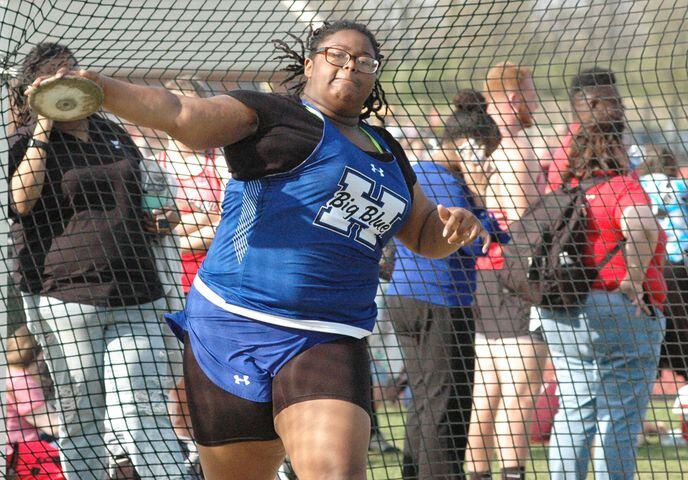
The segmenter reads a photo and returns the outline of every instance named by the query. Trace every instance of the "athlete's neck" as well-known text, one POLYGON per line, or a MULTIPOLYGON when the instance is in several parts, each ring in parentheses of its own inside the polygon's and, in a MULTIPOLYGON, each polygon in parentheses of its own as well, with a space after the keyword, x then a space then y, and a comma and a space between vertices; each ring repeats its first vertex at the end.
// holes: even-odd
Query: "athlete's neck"
POLYGON ((352 116, 340 114, 328 108, 309 95, 304 91, 302 94, 302 99, 312 104, 322 113, 335 123, 338 127, 351 128, 357 128, 360 122, 359 116, 352 116))

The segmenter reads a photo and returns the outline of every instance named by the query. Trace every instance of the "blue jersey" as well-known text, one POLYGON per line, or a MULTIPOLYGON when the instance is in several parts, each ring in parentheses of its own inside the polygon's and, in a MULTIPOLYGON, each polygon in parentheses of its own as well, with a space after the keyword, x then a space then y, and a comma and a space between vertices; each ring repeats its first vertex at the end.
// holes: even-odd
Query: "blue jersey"
MULTIPOLYGON (((362 337, 372 330, 376 314, 375 298, 382 248, 401 228, 410 212, 412 201, 411 192, 397 160, 381 161, 361 150, 340 133, 334 125, 310 105, 309 110, 323 120, 322 139, 310 156, 290 171, 267 175, 257 179, 229 182, 223 203, 222 219, 211 247, 194 284, 201 294, 226 310, 256 320, 292 327, 362 337)), ((390 151, 373 129, 363 125, 366 133, 390 151)))
MULTIPOLYGON (((415 254, 398 242, 397 258, 391 282, 386 294, 407 296, 433 304, 452 307, 472 305, 476 284, 475 257, 482 255, 482 240, 478 239, 473 245, 463 247, 448 257, 441 259, 430 259, 415 254)), ((417 162, 414 168, 419 184, 428 198, 439 204, 464 208, 473 212, 480 220, 484 227, 496 240, 503 244, 509 242, 509 236, 500 230, 497 221, 486 210, 476 207, 471 193, 462 178, 453 174, 447 168, 429 161, 417 162)))

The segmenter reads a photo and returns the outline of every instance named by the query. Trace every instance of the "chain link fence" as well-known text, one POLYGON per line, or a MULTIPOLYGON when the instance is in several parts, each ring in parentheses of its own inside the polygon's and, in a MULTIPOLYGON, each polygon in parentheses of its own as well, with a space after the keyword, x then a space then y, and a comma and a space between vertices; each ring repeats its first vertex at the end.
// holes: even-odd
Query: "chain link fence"
MULTIPOLYGON (((491 230, 493 245, 487 255, 478 247, 462 249, 445 260, 423 260, 397 238, 388 244, 381 259, 377 325, 367 341, 371 364, 372 425, 366 477, 379 479, 469 478, 684 478, 688 471, 688 409, 686 349, 688 273, 684 257, 688 228, 688 107, 688 1, 540 1, 230 1, 11 0, 0 6, 0 61, 2 126, 0 191, 5 195, 1 328, 7 368, 3 370, 7 476, 20 479, 199 478, 202 474, 185 393, 182 346, 163 320, 163 314, 180 309, 230 200, 239 199, 243 214, 255 184, 235 176, 221 148, 196 151, 160 131, 136 125, 103 109, 84 124, 55 124, 35 116, 22 93, 35 76, 53 73, 56 65, 84 68, 135 84, 163 87, 185 96, 207 97, 238 89, 284 93, 285 63, 272 43, 280 39, 297 52, 313 27, 343 18, 364 24, 375 34, 383 56, 378 74, 386 105, 368 123, 385 128, 404 150, 414 171, 408 175, 432 202, 471 208, 491 230), (576 254, 590 270, 583 284, 593 292, 566 306, 547 304, 538 287, 576 254), (554 207, 534 235, 526 221, 558 187, 573 180, 586 186, 584 232, 572 231, 571 212, 554 207), (574 251, 562 243, 553 264, 548 256, 558 239, 578 236, 574 251), (527 271, 520 294, 512 285, 520 268, 527 271)), ((279 468, 278 478, 297 478, 288 460, 279 468)), ((233 375, 235 384, 249 383, 249 376, 233 375)), ((573 189, 556 202, 572 202, 573 189)), ((259 239, 249 237, 246 248, 256 248, 259 239)))

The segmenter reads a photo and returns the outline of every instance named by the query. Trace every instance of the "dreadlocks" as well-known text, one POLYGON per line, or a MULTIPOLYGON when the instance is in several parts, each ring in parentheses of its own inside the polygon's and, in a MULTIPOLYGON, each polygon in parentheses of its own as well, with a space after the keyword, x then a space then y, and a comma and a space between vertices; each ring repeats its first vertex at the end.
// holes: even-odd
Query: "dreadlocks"
POLYGON ((56 43, 45 42, 34 46, 23 61, 19 82, 10 89, 11 101, 16 113, 17 128, 31 123, 32 117, 27 98, 23 93, 26 88, 39 76, 40 68, 53 59, 62 58, 76 62, 73 54, 69 48, 63 45, 56 43))
MULTIPOLYGON (((374 49, 375 55, 379 61, 383 58, 380 52, 380 45, 375 38, 372 32, 364 25, 347 20, 341 20, 330 23, 326 22, 320 27, 315 29, 311 27, 306 42, 289 32, 288 36, 295 40, 300 47, 300 52, 292 48, 284 41, 277 39, 272 40, 274 47, 284 53, 276 58, 282 60, 289 60, 293 62, 281 70, 290 73, 280 85, 286 85, 289 92, 300 95, 306 84, 306 80, 303 76, 305 60, 308 56, 314 55, 321 44, 327 37, 340 31, 353 30, 363 34, 369 39, 374 49)), ((386 105, 385 93, 378 79, 376 79, 373 90, 365 102, 359 118, 364 119, 369 118, 371 114, 375 114, 378 119, 383 120, 378 112, 386 105)))

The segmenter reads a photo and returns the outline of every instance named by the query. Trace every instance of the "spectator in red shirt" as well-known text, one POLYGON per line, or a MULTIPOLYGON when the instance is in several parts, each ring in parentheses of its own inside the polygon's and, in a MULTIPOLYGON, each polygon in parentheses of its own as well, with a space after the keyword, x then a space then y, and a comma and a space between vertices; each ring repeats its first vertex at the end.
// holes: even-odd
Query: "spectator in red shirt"
MULTIPOLYGON (((157 155, 157 159, 161 166, 173 175, 178 185, 177 192, 177 206, 182 215, 181 221, 175 229, 180 244, 182 267, 181 284, 184 294, 188 293, 195 276, 215 235, 215 231, 220 220, 220 213, 224 187, 229 178, 229 174, 224 157, 217 149, 195 150, 168 136, 168 147, 157 155)), ((201 98, 209 96, 201 84, 193 80, 179 79, 166 83, 165 87, 177 94, 201 98)))
POLYGON ((552 479, 586 478, 592 443, 598 445, 593 462, 595 478, 633 479, 635 470, 636 439, 641 430, 655 377, 665 327, 662 306, 666 296, 663 270, 666 236, 653 215, 651 203, 636 176, 630 175, 629 160, 621 139, 625 126, 623 104, 609 72, 597 69, 579 74, 580 88, 574 92, 573 102, 580 127, 574 135, 568 154, 569 165, 562 175, 562 182, 572 184, 597 178, 600 182, 587 190, 589 229, 586 248, 590 266, 599 267, 599 275, 585 304, 578 308, 563 310, 538 309, 536 318, 551 354, 559 385, 560 409, 555 418, 549 451, 549 468, 552 479), (606 257, 620 244, 620 250, 603 266, 606 257))

